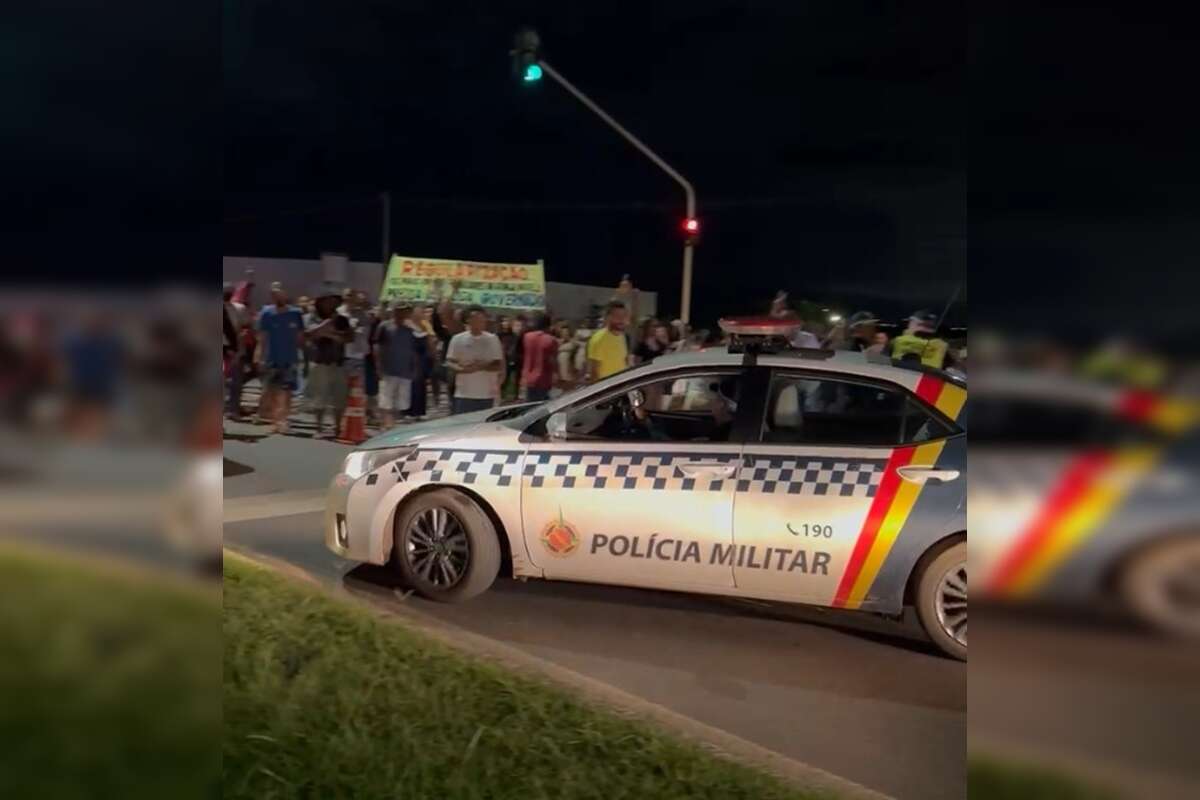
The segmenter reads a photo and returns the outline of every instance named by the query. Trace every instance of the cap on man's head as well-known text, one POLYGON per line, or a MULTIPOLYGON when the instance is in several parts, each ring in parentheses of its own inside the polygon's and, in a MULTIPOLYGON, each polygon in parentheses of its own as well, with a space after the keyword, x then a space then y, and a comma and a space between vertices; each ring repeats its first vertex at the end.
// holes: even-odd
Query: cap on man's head
POLYGON ((852 329, 855 327, 862 325, 877 324, 880 320, 872 312, 866 311, 859 311, 850 316, 847 323, 848 327, 852 329))
POLYGON ((927 310, 919 310, 911 315, 909 320, 915 328, 932 333, 936 327, 938 322, 938 317, 934 312, 927 310))
POLYGON ((278 281, 273 281, 270 285, 270 292, 283 292, 284 288, 282 282, 278 281))

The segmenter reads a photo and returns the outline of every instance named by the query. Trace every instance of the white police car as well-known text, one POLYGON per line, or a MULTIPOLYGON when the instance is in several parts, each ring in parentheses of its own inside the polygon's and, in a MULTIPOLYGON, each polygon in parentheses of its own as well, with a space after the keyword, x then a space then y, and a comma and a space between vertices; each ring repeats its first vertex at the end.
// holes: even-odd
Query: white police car
POLYGON ((327 546, 342 557, 375 564, 391 563, 420 594, 435 600, 462 601, 487 589, 506 563, 514 576, 594 582, 820 605, 897 615, 912 603, 930 637, 943 651, 963 659, 967 646, 965 383, 946 374, 849 352, 789 349, 779 321, 722 322, 733 338, 730 347, 667 355, 544 403, 464 414, 383 433, 349 455, 331 484, 325 525, 327 546))

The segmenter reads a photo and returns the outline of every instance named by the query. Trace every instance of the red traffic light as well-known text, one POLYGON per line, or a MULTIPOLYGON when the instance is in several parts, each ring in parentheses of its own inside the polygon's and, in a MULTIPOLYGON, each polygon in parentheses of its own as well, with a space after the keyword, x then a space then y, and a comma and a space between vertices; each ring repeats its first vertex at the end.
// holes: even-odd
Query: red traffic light
POLYGON ((697 218, 686 218, 681 225, 684 232, 690 235, 697 235, 700 231, 700 224, 697 218))

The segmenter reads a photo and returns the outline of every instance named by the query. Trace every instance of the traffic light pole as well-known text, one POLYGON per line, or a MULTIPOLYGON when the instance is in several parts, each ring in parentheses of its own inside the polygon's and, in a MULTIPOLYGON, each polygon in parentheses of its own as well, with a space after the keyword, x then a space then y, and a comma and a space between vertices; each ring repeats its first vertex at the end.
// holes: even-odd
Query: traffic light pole
POLYGON ((382 261, 383 277, 386 278, 391 256, 390 233, 391 206, 390 197, 390 191, 383 191, 380 196, 382 208, 381 230, 382 242, 381 253, 382 261))
MULTIPOLYGON (((695 193, 691 183, 640 140, 621 125, 587 96, 568 81, 549 64, 539 59, 537 63, 543 71, 599 117, 678 183, 684 189, 686 200, 686 219, 695 219, 696 207, 695 193)), ((693 246, 692 236, 684 244, 681 307, 680 319, 686 324, 690 322, 690 307, 692 280, 693 246)))

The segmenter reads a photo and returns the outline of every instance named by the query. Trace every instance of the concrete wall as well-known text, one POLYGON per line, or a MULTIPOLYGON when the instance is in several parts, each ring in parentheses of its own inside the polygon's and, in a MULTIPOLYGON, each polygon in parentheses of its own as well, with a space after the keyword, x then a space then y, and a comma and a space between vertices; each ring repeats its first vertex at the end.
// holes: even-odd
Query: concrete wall
MULTIPOLYGON (((546 281, 546 298, 547 306, 555 316, 577 321, 587 318, 591 313, 591 306, 603 306, 611 300, 615 291, 615 287, 602 287, 546 281)), ((657 293, 638 290, 636 314, 638 318, 654 316, 657 309, 657 293)))
MULTIPOLYGON (((254 299, 257 305, 265 304, 268 300, 268 286, 274 281, 280 281, 293 300, 302 295, 313 296, 324 281, 322 262, 318 259, 287 259, 225 256, 223 260, 223 281, 235 283, 245 279, 247 268, 253 268, 256 287, 254 299)), ((546 281, 546 299, 548 308, 557 316, 577 321, 585 319, 591 312, 592 305, 604 306, 614 294, 614 287, 602 287, 546 281)), ((346 285, 365 292, 373 304, 377 300, 383 277, 382 265, 377 262, 351 262, 346 267, 346 285)), ((654 316, 657 308, 657 293, 638 290, 637 317, 654 316)))

